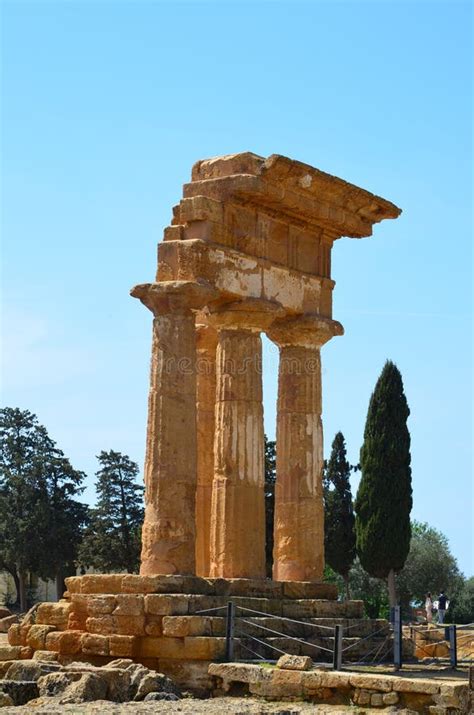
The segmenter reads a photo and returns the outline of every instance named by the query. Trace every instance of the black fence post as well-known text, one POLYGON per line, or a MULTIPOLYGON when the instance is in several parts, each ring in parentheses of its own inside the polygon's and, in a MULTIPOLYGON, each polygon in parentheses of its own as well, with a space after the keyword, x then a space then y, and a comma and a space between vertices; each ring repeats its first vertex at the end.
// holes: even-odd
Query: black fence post
POLYGON ((393 637, 394 649, 394 666, 396 670, 401 669, 402 665, 402 629, 401 610, 400 606, 395 606, 394 611, 394 633, 393 637))
POLYGON ((229 601, 227 605, 226 630, 226 645, 225 656, 226 662, 232 662, 234 658, 234 644, 233 640, 234 636, 234 628, 235 606, 233 602, 229 601))
POLYGON ((333 663, 333 670, 342 670, 342 625, 336 625, 334 631, 334 640, 333 663))
POLYGON ((457 640, 456 625, 450 625, 448 629, 448 636, 450 651, 450 663, 452 668, 457 668, 457 640))

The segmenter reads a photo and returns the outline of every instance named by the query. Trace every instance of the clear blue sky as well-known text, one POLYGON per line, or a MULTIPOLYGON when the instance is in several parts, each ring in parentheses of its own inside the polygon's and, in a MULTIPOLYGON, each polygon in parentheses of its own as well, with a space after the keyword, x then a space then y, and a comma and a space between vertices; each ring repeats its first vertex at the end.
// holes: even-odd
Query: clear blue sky
MULTIPOLYGON (((127 294, 133 284, 154 278, 157 244, 195 159, 249 150, 262 155, 281 153, 308 163, 382 195, 404 209, 400 219, 377 225, 372 239, 338 241, 333 252, 334 316, 344 324, 347 333, 324 347, 324 414, 326 454, 336 430, 345 432, 350 460, 357 462, 370 393, 387 356, 401 368, 411 411, 414 516, 445 532, 465 574, 473 574, 471 423, 471 152, 470 3, 445 2, 192 2, 11 2, 2 1, 3 28, 3 196, 3 403, 35 411, 76 467, 89 473, 87 499, 93 499, 94 454, 113 448, 143 463, 151 324, 149 312, 127 294)), ((274 348, 265 347, 265 418, 268 435, 274 435, 277 358, 274 348)))

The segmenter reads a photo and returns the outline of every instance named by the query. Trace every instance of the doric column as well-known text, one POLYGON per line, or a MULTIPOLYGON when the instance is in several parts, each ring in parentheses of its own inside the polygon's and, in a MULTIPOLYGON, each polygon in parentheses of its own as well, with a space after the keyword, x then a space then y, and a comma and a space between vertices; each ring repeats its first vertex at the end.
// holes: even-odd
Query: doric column
POLYGON ((230 305, 210 317, 218 332, 216 363, 216 406, 214 455, 215 463, 212 497, 211 536, 211 577, 244 578, 265 578, 264 443, 260 331, 265 329, 279 312, 278 306, 267 301, 249 300, 244 302, 230 305))
POLYGON ((323 451, 320 347, 334 335, 342 333, 342 327, 338 322, 314 316, 304 316, 275 322, 267 333, 270 339, 280 346, 277 418, 276 470, 273 579, 281 581, 317 581, 322 579, 324 567, 324 515, 322 485, 323 451))
POLYGON ((145 517, 142 532, 141 575, 167 574, 195 574, 195 526, 196 462, 196 342, 194 310, 203 306, 214 294, 207 285, 182 281, 137 285, 130 294, 138 298, 154 313, 150 389, 148 407, 147 441, 145 464, 145 517))
POLYGON ((196 575, 204 577, 210 576, 210 532, 212 488, 214 469, 215 406, 216 396, 216 361, 217 333, 214 327, 198 322, 202 318, 198 316, 196 328, 197 350, 197 478, 196 505, 196 575))

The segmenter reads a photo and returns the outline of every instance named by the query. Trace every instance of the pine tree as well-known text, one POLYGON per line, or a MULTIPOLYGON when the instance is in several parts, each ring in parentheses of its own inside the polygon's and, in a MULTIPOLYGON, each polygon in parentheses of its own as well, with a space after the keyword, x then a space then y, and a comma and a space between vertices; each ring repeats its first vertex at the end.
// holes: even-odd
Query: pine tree
POLYGON ((46 453, 44 461, 44 471, 38 508, 47 527, 42 539, 42 555, 38 567, 38 572, 41 577, 55 580, 58 600, 64 592, 64 578, 68 575, 75 575, 79 547, 82 539, 84 527, 88 523, 89 507, 73 498, 83 492, 82 482, 85 478, 85 474, 74 469, 69 461, 59 449, 52 443, 46 453))
POLYGON ((84 520, 86 507, 72 498, 82 491, 80 485, 84 477, 83 473, 75 471, 33 413, 15 408, 2 408, 0 413, 0 568, 12 574, 17 591, 17 600, 22 611, 26 610, 26 579, 28 573, 45 577, 59 577, 65 563, 73 561, 76 556, 81 524, 84 520))
POLYGON ((387 361, 377 382, 369 404, 360 461, 362 474, 355 505, 357 549, 363 568, 372 576, 387 579, 391 607, 396 604, 395 574, 403 568, 409 552, 411 535, 410 516, 412 501, 410 442, 407 420, 410 413, 404 392, 401 374, 393 362, 387 361))
POLYGON ((96 474, 96 492, 98 497, 96 506, 91 513, 91 520, 81 547, 80 557, 84 564, 102 571, 119 571, 136 572, 139 568, 141 527, 143 520, 143 487, 135 482, 139 471, 138 465, 127 456, 112 450, 108 452, 102 451, 98 457, 101 468, 96 474))
POLYGON ((266 572, 268 577, 272 577, 273 553, 273 548, 274 540, 273 536, 274 522, 275 491, 276 475, 276 442, 269 440, 265 437, 265 510, 266 532, 265 546, 266 560, 266 572))
POLYGON ((338 432, 333 441, 331 455, 325 470, 325 487, 324 491, 325 499, 325 555, 326 561, 332 569, 343 577, 346 588, 346 596, 350 599, 349 582, 349 572, 355 558, 355 521, 350 483, 349 479, 352 468, 347 459, 345 441, 342 433, 338 432))

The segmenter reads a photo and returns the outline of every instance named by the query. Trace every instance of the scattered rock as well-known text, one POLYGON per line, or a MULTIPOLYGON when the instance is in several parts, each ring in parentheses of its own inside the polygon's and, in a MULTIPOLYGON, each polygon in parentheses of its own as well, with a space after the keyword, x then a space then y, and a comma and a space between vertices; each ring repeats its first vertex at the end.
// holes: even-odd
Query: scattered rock
POLYGON ((12 699, 14 706, 23 705, 38 697, 39 692, 37 683, 34 681, 25 681, 7 680, 5 679, 0 682, 0 692, 5 693, 12 699))
POLYGON ((62 667, 57 663, 42 662, 35 660, 20 660, 12 663, 7 672, 5 677, 10 680, 19 681, 36 681, 42 676, 55 671, 59 671, 62 667))
POLYGON ((163 693, 175 695, 177 700, 179 697, 179 691, 171 680, 163 674, 151 671, 142 677, 139 683, 137 691, 134 697, 135 701, 143 700, 146 696, 152 693, 163 693))
POLYGON ((0 692, 0 707, 12 706, 14 705, 13 701, 9 695, 3 692, 0 692))
MULTIPOLYGON (((57 696, 63 693, 73 680, 75 675, 62 672, 57 672, 55 673, 50 673, 38 679, 38 685, 40 697, 44 696, 53 697, 57 696)), ((82 677, 78 673, 76 679, 82 677)))
POLYGON ((313 664, 311 657, 307 656, 303 656, 291 655, 287 654, 280 657, 277 663, 277 667, 281 669, 290 670, 294 670, 303 671, 310 670, 313 664))
POLYGON ((77 662, 64 667, 64 671, 68 674, 79 676, 83 674, 92 674, 103 679, 107 686, 106 693, 107 699, 116 702, 125 702, 131 700, 131 676, 127 669, 111 668, 108 666, 99 667, 86 663, 77 662))
POLYGON ((62 704, 90 702, 97 700, 105 700, 107 692, 107 682, 98 675, 94 673, 83 673, 79 680, 71 683, 65 690, 59 701, 62 704))
POLYGON ((181 699, 177 695, 173 693, 161 692, 150 692, 145 696, 144 701, 176 701, 181 699))
POLYGON ((38 650, 33 653, 33 660, 45 662, 58 662, 58 654, 57 652, 41 650, 38 650))

